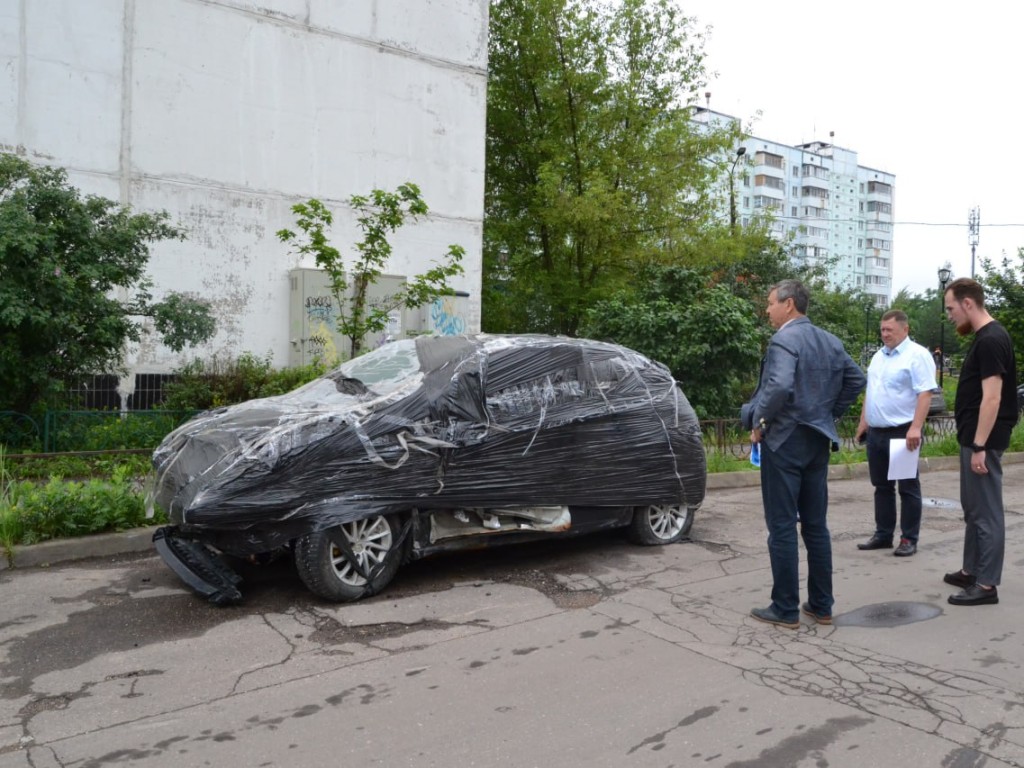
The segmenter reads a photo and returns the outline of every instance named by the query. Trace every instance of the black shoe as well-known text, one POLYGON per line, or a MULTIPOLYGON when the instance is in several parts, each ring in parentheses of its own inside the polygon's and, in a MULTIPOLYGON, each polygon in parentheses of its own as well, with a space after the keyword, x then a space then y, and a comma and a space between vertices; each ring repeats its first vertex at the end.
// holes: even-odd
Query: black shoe
POLYGON ((802 604, 801 609, 802 613, 815 620, 818 624, 825 625, 832 625, 832 616, 828 613, 820 613, 813 610, 808 602, 802 604))
POLYGON ((948 599, 949 604, 967 606, 989 604, 996 604, 999 602, 997 589, 993 587, 986 589, 976 583, 968 587, 958 594, 949 596, 948 599))
POLYGON ((975 576, 964 573, 961 569, 944 575, 943 580, 945 583, 965 589, 975 584, 976 580, 975 576))
POLYGON ((858 550, 866 550, 887 549, 892 547, 893 543, 891 538, 887 539, 881 538, 876 534, 871 537, 868 541, 857 545, 858 550))
POLYGON ((915 543, 906 538, 902 538, 898 547, 895 549, 893 554, 898 557, 905 557, 914 555, 916 553, 917 547, 915 543))
POLYGON ((799 619, 787 620, 782 617, 770 606, 767 608, 753 608, 750 613, 752 617, 760 621, 788 629, 796 629, 800 626, 799 619))

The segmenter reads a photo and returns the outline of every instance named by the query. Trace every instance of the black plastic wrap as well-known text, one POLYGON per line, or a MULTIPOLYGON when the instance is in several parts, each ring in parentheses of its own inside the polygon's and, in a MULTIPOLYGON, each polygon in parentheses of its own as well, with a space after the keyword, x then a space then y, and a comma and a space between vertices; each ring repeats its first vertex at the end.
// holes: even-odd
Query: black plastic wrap
POLYGON ((389 343, 288 394, 202 413, 167 437, 154 454, 156 473, 154 499, 183 530, 239 538, 237 549, 254 551, 303 533, 371 515, 419 509, 496 508, 555 505, 610 506, 672 503, 698 508, 705 493, 706 465, 698 422, 692 408, 665 367, 618 345, 563 337, 478 335, 453 337, 422 337, 389 343))

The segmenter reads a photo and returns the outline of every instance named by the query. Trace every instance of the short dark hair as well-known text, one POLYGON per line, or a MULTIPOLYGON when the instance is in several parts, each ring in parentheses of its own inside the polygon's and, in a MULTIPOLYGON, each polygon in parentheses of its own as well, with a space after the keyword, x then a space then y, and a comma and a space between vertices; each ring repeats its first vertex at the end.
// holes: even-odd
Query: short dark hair
POLYGON ((902 310, 894 309, 890 309, 883 314, 880 321, 893 320, 905 326, 909 324, 908 316, 902 310))
POLYGON ((966 298, 970 298, 979 308, 984 309, 984 290, 980 283, 970 278, 963 277, 955 280, 948 284, 945 290, 952 293, 954 300, 961 302, 966 298))
POLYGON ((808 308, 810 296, 809 292, 805 286, 799 281, 794 279, 786 279, 778 282, 772 286, 771 290, 775 290, 777 301, 781 302, 789 299, 793 299, 795 309, 801 314, 806 314, 808 308))

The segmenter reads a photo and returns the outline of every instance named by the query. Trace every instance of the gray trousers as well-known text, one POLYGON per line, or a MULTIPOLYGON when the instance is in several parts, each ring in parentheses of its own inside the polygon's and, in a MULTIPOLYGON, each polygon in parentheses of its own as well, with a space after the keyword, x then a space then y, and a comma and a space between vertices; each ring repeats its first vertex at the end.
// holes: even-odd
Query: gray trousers
POLYGON ((1004 451, 986 450, 987 475, 975 474, 971 468, 971 448, 960 446, 960 494, 966 527, 963 554, 963 571, 976 577, 978 583, 988 586, 1000 585, 1005 549, 1005 526, 1002 487, 1002 473, 1001 458, 1004 451))

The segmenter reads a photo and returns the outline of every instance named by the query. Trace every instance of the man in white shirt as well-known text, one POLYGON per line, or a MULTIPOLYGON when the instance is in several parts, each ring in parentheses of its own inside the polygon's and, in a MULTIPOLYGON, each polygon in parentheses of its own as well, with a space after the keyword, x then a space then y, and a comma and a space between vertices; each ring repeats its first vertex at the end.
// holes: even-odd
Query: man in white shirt
POLYGON ((882 316, 880 328, 883 346, 873 357, 869 366, 866 392, 856 436, 859 442, 866 436, 869 473, 874 492, 875 532, 869 540, 857 545, 860 550, 888 549, 893 545, 896 522, 896 485, 898 481, 901 510, 900 518, 901 536, 893 555, 904 557, 916 554, 922 510, 922 498, 919 476, 897 481, 888 479, 891 439, 905 439, 907 448, 912 451, 921 448, 923 427, 931 404, 932 391, 937 388, 934 359, 926 348, 910 339, 907 314, 899 310, 890 310, 882 316))

